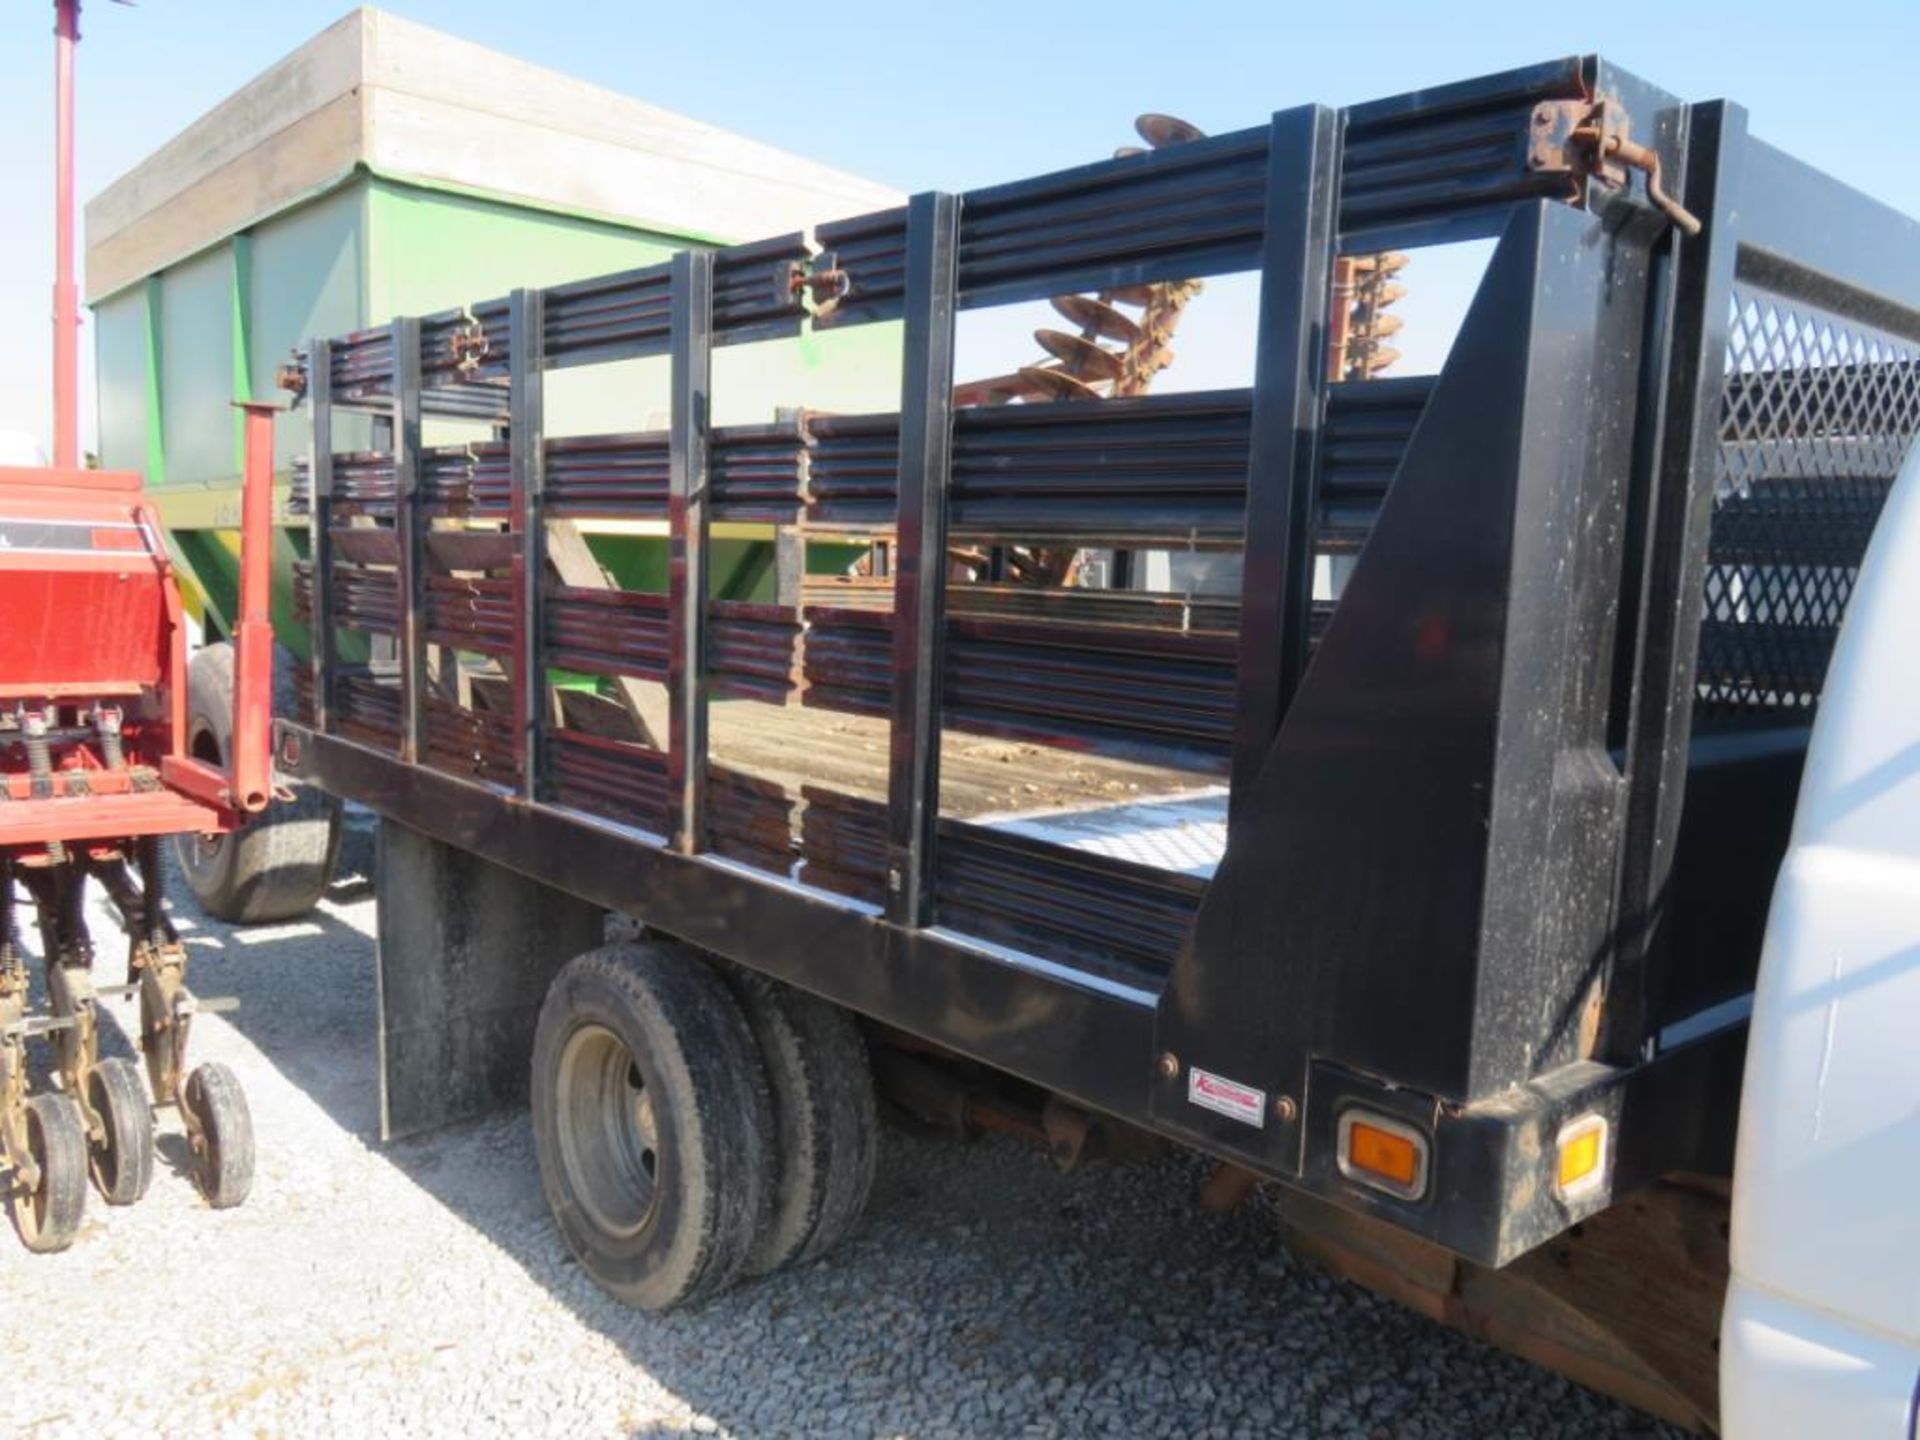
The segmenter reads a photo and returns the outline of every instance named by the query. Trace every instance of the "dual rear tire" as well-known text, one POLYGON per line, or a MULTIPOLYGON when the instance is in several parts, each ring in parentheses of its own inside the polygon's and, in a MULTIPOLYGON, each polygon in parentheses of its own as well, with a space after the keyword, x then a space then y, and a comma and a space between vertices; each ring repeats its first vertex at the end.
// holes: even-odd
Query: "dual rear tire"
POLYGON ((847 1011, 754 972, 734 968, 726 978, 746 1018, 768 1078, 775 1130, 776 1174, 770 1208, 747 1264, 747 1274, 760 1275, 820 1257, 849 1231, 862 1213, 872 1186, 877 1154, 877 1119, 865 1042, 847 1011))
POLYGON ((709 1298, 741 1277, 817 1257, 845 1234, 861 1211, 873 1176, 875 1125, 872 1090, 863 1042, 846 1012, 755 975, 721 972, 688 947, 650 941, 604 946, 569 961, 550 986, 537 1026, 531 1076, 534 1135, 546 1197, 565 1244, 595 1281, 625 1303, 655 1312, 709 1298))

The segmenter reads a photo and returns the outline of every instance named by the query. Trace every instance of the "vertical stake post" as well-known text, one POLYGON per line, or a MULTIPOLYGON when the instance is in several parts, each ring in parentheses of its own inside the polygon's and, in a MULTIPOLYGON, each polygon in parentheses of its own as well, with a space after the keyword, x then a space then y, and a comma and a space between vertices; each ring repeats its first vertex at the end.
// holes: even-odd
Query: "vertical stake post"
POLYGON ((708 577, 709 476, 708 443, 710 421, 713 258, 711 252, 683 251, 672 260, 671 377, 669 460, 670 620, 668 765, 674 849, 692 854, 704 846, 708 767, 707 696, 705 678, 708 577))
POLYGON ((1326 328, 1336 237, 1339 155, 1339 117, 1324 107, 1308 106, 1276 114, 1272 120, 1249 453, 1231 804, 1235 812, 1276 735, 1306 663, 1314 568, 1313 525, 1324 392, 1326 328))
POLYGON ((398 643, 401 692, 400 758, 410 763, 423 763, 427 751, 426 692, 428 682, 424 617, 424 520, 419 503, 419 478, 422 439, 420 325, 416 317, 400 317, 392 322, 393 351, 392 452, 395 476, 399 619, 398 643))
POLYGON ((1740 194, 1747 133, 1745 111, 1724 101, 1689 108, 1682 201, 1706 225, 1698 238, 1673 232, 1674 262, 1652 492, 1644 553, 1639 656, 1630 693, 1625 766, 1628 794, 1620 878, 1619 917, 1623 939, 1609 984, 1604 1057, 1625 1064, 1647 1058, 1653 1039, 1653 965, 1663 938, 1661 924, 1677 843, 1687 774, 1728 335, 1738 244, 1736 197, 1740 194))
POLYGON ((333 493, 333 461, 331 381, 332 341, 315 339, 308 345, 307 403, 311 406, 309 471, 311 487, 309 552, 310 568, 310 660, 312 679, 313 728, 317 734, 331 730, 337 640, 333 617, 331 521, 333 493))
POLYGON ((543 386, 544 382, 544 291, 516 288, 509 299, 509 423, 510 525, 517 527, 518 548, 513 568, 515 631, 512 667, 514 744, 520 797, 529 801, 540 799, 546 702, 544 624, 546 550, 543 386))
POLYGON ((955 329, 958 289, 959 199, 951 194, 925 193, 910 200, 905 267, 903 381, 900 428, 892 661, 894 694, 889 767, 889 917, 899 925, 922 926, 931 923, 935 834, 939 810, 942 652, 955 329))

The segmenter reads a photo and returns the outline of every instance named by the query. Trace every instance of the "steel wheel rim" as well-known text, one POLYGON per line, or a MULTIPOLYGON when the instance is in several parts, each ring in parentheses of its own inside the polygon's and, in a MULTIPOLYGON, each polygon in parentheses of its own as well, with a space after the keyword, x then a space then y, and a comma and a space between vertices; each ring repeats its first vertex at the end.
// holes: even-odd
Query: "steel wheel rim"
POLYGON ((570 1192, 595 1225, 607 1235, 626 1238, 639 1234, 652 1214, 658 1186, 659 1161, 657 1127, 651 1095, 631 1050, 617 1034, 602 1025, 588 1024, 576 1029, 564 1045, 559 1061, 556 1088, 558 1149, 570 1192))

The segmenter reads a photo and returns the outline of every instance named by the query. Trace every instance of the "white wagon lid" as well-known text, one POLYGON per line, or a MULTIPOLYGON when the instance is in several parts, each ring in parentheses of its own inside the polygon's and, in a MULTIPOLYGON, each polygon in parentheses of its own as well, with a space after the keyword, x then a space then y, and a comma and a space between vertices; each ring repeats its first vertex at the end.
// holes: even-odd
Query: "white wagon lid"
POLYGON ((86 207, 88 299, 97 300, 348 179, 357 169, 692 238, 756 239, 901 203, 897 191, 369 7, 358 8, 238 90, 97 195, 86 207))

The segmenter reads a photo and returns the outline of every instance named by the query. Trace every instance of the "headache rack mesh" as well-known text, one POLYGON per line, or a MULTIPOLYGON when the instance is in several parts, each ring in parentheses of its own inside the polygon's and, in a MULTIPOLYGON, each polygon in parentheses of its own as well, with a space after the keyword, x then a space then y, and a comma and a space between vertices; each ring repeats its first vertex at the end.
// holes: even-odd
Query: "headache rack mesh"
POLYGON ((1749 284, 1739 284, 1733 292, 1697 680, 1696 722, 1706 726, 1810 720, 1868 541, 1893 482, 1920 429, 1920 369, 1914 344, 1857 320, 1749 284))

